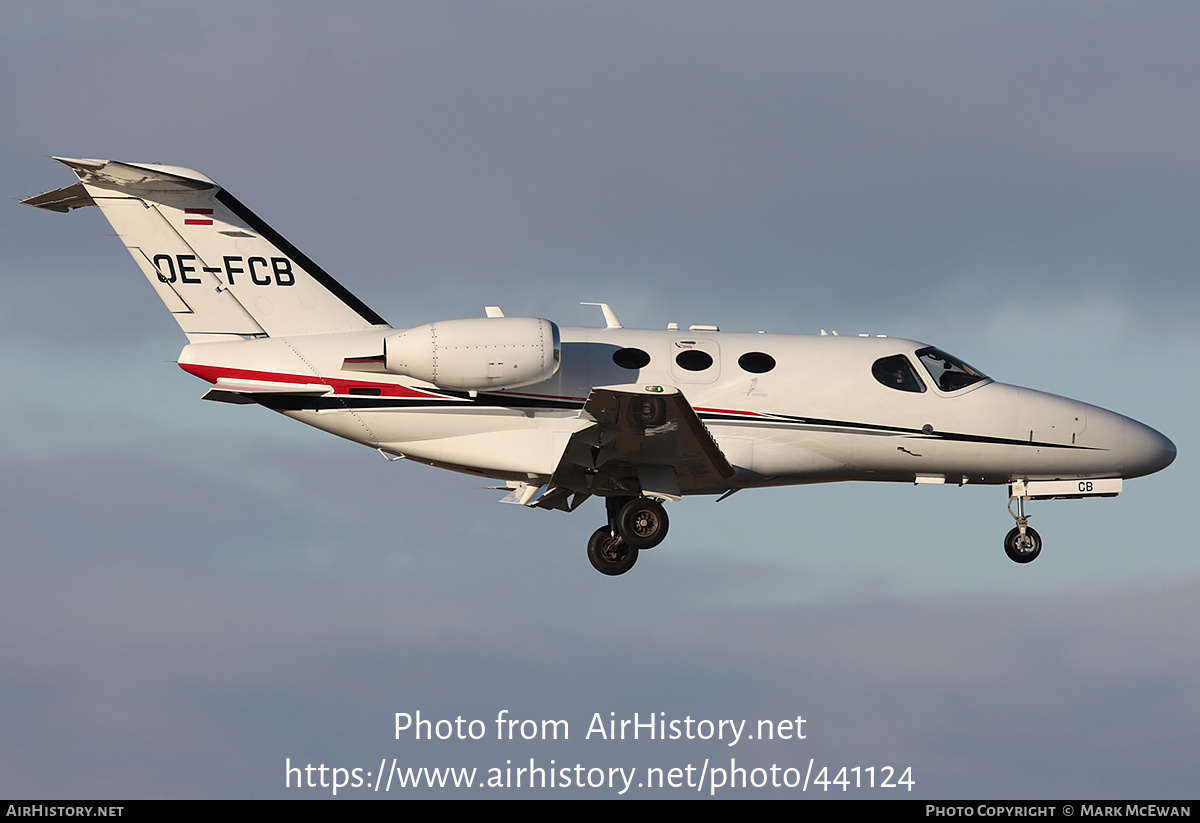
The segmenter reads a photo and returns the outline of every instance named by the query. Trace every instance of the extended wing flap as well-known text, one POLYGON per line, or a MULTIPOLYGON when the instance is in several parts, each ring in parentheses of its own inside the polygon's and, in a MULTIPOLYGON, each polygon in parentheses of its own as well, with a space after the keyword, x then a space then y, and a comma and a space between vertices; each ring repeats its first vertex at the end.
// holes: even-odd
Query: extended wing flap
POLYGON ((734 470, 685 397, 676 388, 629 385, 594 388, 585 403, 580 415, 594 424, 572 435, 543 498, 534 504, 553 509, 551 503, 568 494, 637 495, 676 499, 683 494, 726 492, 734 470))

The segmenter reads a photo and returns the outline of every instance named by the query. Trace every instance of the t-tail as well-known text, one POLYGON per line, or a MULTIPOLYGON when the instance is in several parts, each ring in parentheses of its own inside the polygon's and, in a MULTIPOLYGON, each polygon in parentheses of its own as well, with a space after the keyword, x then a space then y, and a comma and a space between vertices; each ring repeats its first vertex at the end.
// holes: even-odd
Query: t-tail
POLYGON ((280 336, 360 330, 388 326, 384 320, 231 195, 207 177, 189 169, 151 164, 129 164, 103 160, 55 158, 73 169, 81 182, 22 201, 29 205, 61 212, 94 204, 99 207, 191 342, 213 340, 220 336, 280 336))

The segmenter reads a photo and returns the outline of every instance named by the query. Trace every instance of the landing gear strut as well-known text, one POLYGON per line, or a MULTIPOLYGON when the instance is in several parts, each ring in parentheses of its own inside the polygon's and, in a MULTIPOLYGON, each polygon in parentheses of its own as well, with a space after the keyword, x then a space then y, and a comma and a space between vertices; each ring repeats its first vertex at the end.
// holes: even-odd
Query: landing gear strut
POLYGON ((1010 486, 1009 512, 1017 524, 1007 535, 1004 541, 1005 552, 1012 561, 1023 564, 1031 562, 1039 556, 1042 546, 1042 541, 1037 531, 1027 525, 1028 517, 1024 512, 1025 488, 1023 482, 1017 481, 1010 486), (1012 511, 1014 500, 1016 504, 1016 512, 1012 511))
POLYGON ((661 502, 648 498, 607 497, 606 502, 609 524, 593 533, 588 544, 588 557, 594 568, 607 575, 620 575, 629 570, 636 562, 639 551, 652 548, 661 543, 666 536, 669 526, 669 520, 661 502))

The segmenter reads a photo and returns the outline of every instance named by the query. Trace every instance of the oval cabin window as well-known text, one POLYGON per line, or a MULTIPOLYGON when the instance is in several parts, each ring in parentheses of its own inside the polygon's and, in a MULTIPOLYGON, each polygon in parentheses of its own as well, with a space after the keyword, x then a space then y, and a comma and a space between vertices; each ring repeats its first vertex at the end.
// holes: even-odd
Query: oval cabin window
POLYGON ((709 368, 713 365, 713 358, 705 352, 697 349, 693 349, 683 351, 676 356, 675 361, 682 368, 689 371, 698 372, 703 371, 709 368))
POLYGON ((622 348, 615 352, 612 357, 615 364, 623 368, 630 369, 639 369, 644 367, 649 364, 651 358, 647 352, 637 348, 622 348))
POLYGON ((770 371, 776 367, 776 360, 771 355, 761 352, 749 352, 742 355, 738 360, 738 364, 744 371, 755 374, 762 374, 770 371))

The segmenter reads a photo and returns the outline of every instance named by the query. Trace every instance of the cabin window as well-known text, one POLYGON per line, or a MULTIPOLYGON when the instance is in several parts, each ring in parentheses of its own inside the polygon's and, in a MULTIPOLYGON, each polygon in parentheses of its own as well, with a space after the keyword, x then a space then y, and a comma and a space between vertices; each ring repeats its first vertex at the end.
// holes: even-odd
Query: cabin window
POLYGON ((776 367, 776 360, 771 355, 761 352, 749 352, 742 355, 738 360, 738 364, 744 371, 755 374, 762 374, 770 371, 776 367))
POLYGON ((704 371, 712 366, 714 361, 711 355, 699 349, 689 349, 681 352, 676 356, 675 361, 680 367, 686 370, 696 372, 704 371))
POLYGON ((901 391, 919 393, 926 391, 926 387, 916 373, 911 363, 907 357, 901 354, 878 359, 872 366, 872 374, 878 382, 887 387, 901 391))
POLYGON ((944 392, 953 392, 982 381, 988 380, 987 376, 960 360, 936 348, 928 347, 917 351, 916 355, 921 361, 939 389, 944 392))
POLYGON ((636 348, 621 348, 613 354, 612 358, 615 364, 623 368, 630 369, 639 369, 648 365, 651 359, 649 354, 643 350, 636 348))

